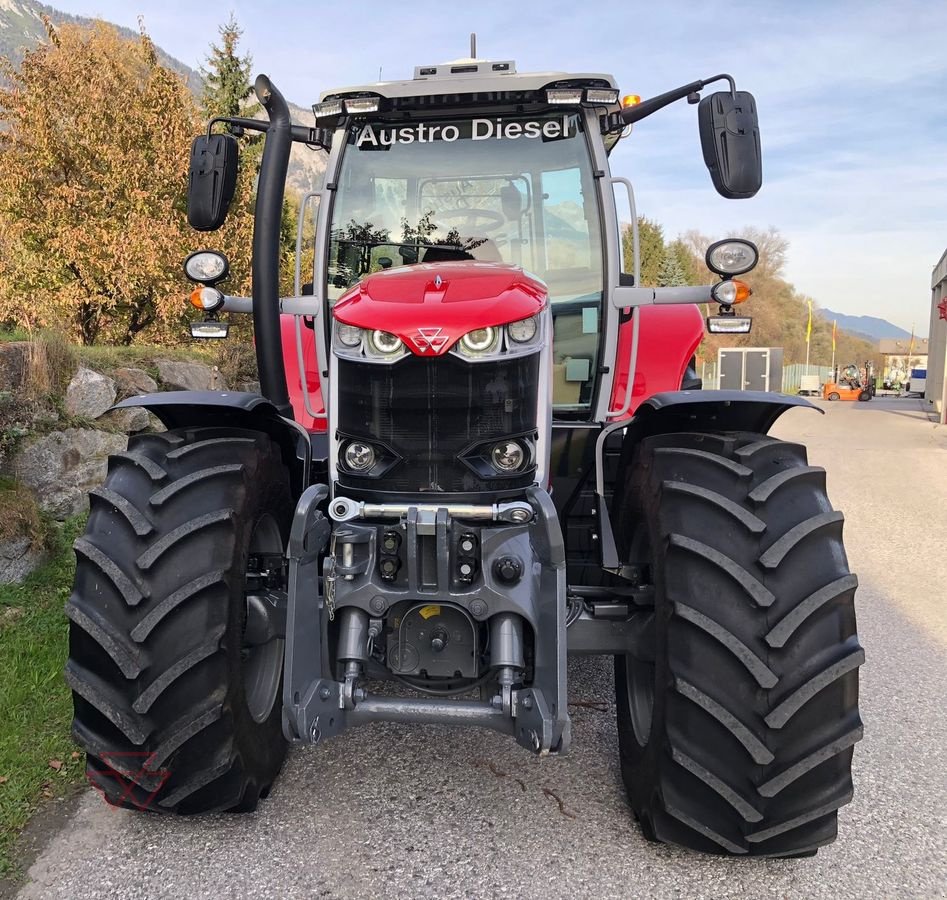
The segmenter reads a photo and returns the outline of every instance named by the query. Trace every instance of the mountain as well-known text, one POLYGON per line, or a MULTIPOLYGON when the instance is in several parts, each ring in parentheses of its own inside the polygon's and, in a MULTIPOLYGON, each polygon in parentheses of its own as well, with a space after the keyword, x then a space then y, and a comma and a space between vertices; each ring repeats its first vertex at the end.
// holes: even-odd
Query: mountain
MULTIPOLYGON (((0 0, 0 55, 9 58, 15 65, 20 63, 26 51, 47 40, 42 17, 46 16, 55 24, 73 24, 90 27, 95 21, 91 18, 73 16, 32 0, 0 0)), ((325 169, 325 153, 313 151, 299 144, 293 144, 288 180, 288 187, 300 193, 309 192, 318 184, 325 169)), ((155 47, 161 64, 181 75, 195 96, 199 96, 202 84, 201 76, 198 72, 165 52, 161 47, 155 47)), ((290 103, 290 112, 295 123, 309 126, 315 125, 311 110, 290 103)), ((130 29, 114 26, 123 37, 135 40, 139 35, 130 29)), ((208 47, 217 34, 208 34, 208 47)))
MULTIPOLYGON (((41 17, 46 16, 55 24, 74 24, 86 26, 93 24, 93 19, 73 16, 32 0, 0 0, 0 56, 4 56, 19 65, 25 52, 48 38, 41 17)), ((200 93, 201 81, 198 73, 172 57, 160 48, 156 48, 160 63, 183 76, 193 92, 200 93)), ((130 39, 138 38, 138 34, 130 29, 114 26, 123 37, 130 39)))
POLYGON ((837 321, 839 329, 843 330, 875 342, 882 339, 910 338, 910 332, 891 323, 885 319, 869 316, 853 316, 835 312, 825 308, 821 308, 817 312, 828 322, 837 321))

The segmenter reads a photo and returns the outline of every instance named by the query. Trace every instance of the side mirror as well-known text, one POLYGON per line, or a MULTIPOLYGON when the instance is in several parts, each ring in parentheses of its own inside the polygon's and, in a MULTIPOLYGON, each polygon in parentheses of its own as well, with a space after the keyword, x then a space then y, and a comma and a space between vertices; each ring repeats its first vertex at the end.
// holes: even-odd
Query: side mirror
POLYGON ((188 223, 197 231, 213 231, 219 229, 225 221, 235 190, 237 175, 238 149, 236 140, 231 134, 214 134, 209 136, 205 134, 195 138, 192 144, 188 177, 187 208, 188 223))
POLYGON ((758 192, 762 183, 762 166, 759 127, 755 100, 750 92, 740 91, 733 93, 724 91, 714 93, 701 100, 698 109, 698 120, 703 155, 715 188, 719 194, 728 199, 751 198, 758 192))

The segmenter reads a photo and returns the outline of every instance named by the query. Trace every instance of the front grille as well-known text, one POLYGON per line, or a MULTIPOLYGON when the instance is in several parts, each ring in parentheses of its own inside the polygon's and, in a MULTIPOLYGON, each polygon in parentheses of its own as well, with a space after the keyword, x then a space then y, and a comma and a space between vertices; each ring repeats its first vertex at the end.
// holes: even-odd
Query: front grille
POLYGON ((452 355, 434 358, 407 357, 391 365, 338 359, 338 435, 341 440, 357 438, 382 443, 401 460, 378 479, 339 471, 339 483, 346 486, 403 493, 438 492, 482 492, 524 487, 533 481, 532 471, 509 478, 485 478, 475 473, 458 457, 473 444, 513 435, 532 434, 536 428, 539 364, 539 353, 502 361, 468 363, 452 355))

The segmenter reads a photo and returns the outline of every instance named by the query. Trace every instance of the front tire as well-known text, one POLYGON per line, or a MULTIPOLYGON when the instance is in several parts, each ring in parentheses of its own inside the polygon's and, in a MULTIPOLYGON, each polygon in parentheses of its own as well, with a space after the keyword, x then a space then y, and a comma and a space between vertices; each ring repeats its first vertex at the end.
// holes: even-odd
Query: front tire
POLYGON ((759 856, 807 855, 836 838, 838 809, 852 798, 851 763, 854 743, 863 735, 857 707, 857 670, 864 658, 855 630, 854 593, 857 582, 848 569, 841 538, 842 516, 832 510, 824 491, 825 470, 808 466, 804 447, 760 435, 734 434, 672 434, 645 439, 635 453, 623 491, 618 533, 628 557, 654 586, 654 658, 616 657, 616 683, 622 774, 634 811, 647 837, 707 852, 759 856))
POLYGON ((90 493, 91 510, 85 535, 76 542, 77 566, 75 587, 65 609, 70 621, 70 652, 65 674, 74 698, 73 737, 87 753, 87 777, 112 805, 162 812, 195 813, 213 810, 251 810, 268 790, 286 757, 279 696, 284 641, 263 620, 279 587, 263 601, 256 573, 252 597, 248 589, 248 567, 266 566, 278 582, 292 511, 287 475, 278 447, 263 433, 241 429, 191 428, 133 437, 126 452, 111 457, 106 482, 90 493))

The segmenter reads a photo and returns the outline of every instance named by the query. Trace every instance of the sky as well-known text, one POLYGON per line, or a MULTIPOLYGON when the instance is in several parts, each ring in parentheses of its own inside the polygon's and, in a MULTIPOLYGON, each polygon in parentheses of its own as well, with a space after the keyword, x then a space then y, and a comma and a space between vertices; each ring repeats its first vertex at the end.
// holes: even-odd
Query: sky
POLYGON ((611 156, 612 173, 633 180, 639 213, 661 223, 669 239, 693 227, 717 239, 747 226, 776 228, 790 241, 786 277, 820 306, 848 314, 878 316, 926 336, 930 317, 930 274, 947 247, 947 3, 911 0, 881 2, 669 0, 600 0, 596 4, 499 0, 451 4, 419 0, 401 6, 388 2, 307 3, 282 1, 205 4, 170 0, 52 0, 57 9, 137 28, 139 16, 155 43, 186 64, 198 68, 231 9, 244 31, 241 47, 252 55, 255 72, 266 72, 290 101, 307 107, 327 88, 387 80, 410 79, 415 67, 468 56, 470 31, 478 34, 478 57, 516 61, 518 71, 604 72, 615 76, 622 92, 651 96, 697 79, 728 71, 757 98, 764 159, 764 186, 753 200, 728 201, 715 194, 701 157, 695 107, 680 102, 638 124, 611 156))

